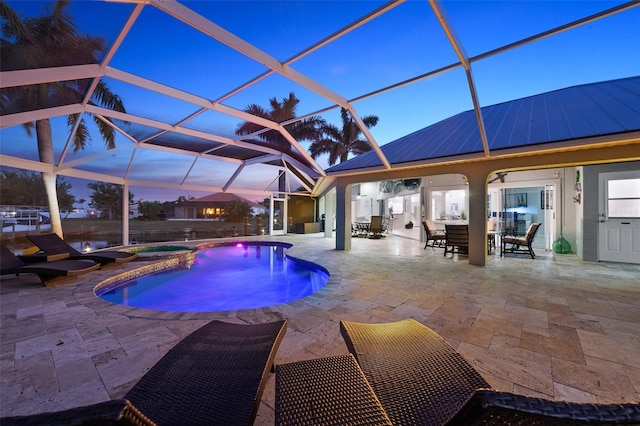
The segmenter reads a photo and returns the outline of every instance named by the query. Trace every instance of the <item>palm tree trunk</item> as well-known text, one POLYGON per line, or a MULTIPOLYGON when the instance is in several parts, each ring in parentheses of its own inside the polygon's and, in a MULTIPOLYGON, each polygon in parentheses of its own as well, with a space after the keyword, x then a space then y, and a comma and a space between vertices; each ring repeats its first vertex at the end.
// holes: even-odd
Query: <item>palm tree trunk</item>
MULTIPOLYGON (((60 213, 57 194, 56 181, 56 173, 43 172, 42 175, 48 200, 51 226, 51 230, 63 239, 60 213)), ((53 165, 54 161, 53 144, 51 127, 49 119, 36 121, 36 132, 40 161, 44 163, 53 165)))

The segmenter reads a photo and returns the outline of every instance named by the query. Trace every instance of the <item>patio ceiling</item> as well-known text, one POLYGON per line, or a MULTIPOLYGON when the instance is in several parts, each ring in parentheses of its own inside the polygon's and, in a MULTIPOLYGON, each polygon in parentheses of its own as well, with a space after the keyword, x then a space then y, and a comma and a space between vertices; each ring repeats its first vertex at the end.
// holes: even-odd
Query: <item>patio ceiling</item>
MULTIPOLYGON (((366 166, 389 170, 403 166, 390 160, 381 146, 467 110, 473 113, 466 124, 477 137, 480 156, 494 156, 494 143, 488 135, 484 107, 569 86, 636 75, 640 69, 638 50, 640 2, 582 2, 578 8, 538 2, 373 1, 359 2, 181 2, 154 0, 74 3, 71 10, 81 32, 106 37, 108 47, 100 63, 1 72, 1 90, 57 81, 77 81, 85 86, 83 98, 56 100, 38 110, 3 109, 0 118, 0 164, 35 171, 50 171, 76 178, 180 191, 227 192, 262 197, 278 190, 278 176, 287 174, 291 182, 289 190, 311 193, 326 176, 327 156, 314 159, 309 152, 309 141, 294 139, 290 127, 301 119, 316 115, 340 127, 340 107, 349 111, 371 147, 366 166), (117 130, 116 149, 106 151, 95 128, 92 143, 80 152, 73 152, 66 116, 77 113, 93 114, 117 130), (45 118, 52 120, 56 164, 50 165, 39 162, 35 137, 26 136, 22 124, 45 118), (268 109, 270 98, 284 99, 292 91, 300 101, 295 119, 279 123, 245 112, 247 105, 256 104, 268 109), (123 98, 127 112, 122 114, 92 104, 88 101, 100 80, 123 98), (278 131, 291 145, 284 150, 271 146, 260 137, 266 131, 278 131), (244 122, 254 123, 262 130, 240 137, 235 130, 244 122), (372 114, 380 117, 379 125, 368 130, 360 117, 372 114), (590 46, 594 41, 603 45, 598 56, 590 46)), ((37 16, 45 2, 6 2, 23 16, 37 16)), ((446 163, 452 156, 432 155, 414 160, 446 163)), ((335 167, 330 175, 334 178, 351 167, 335 167)))

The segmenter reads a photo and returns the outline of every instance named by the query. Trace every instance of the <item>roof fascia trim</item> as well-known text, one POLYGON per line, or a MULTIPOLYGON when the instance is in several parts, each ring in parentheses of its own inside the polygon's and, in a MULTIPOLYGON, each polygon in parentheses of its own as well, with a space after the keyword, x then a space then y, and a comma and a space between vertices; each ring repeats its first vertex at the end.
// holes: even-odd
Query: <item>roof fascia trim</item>
MULTIPOLYGON (((492 151, 492 156, 486 157, 479 152, 464 155, 443 157, 418 161, 393 164, 393 171, 412 169, 431 166, 440 166, 462 162, 484 160, 488 161, 499 160, 512 157, 535 156, 559 152, 592 149, 604 146, 619 146, 640 144, 640 130, 620 134, 616 134, 540 144, 492 151)), ((352 169, 346 171, 340 171, 328 172, 328 176, 336 178, 373 173, 384 172, 383 166, 374 166, 366 168, 352 169)))

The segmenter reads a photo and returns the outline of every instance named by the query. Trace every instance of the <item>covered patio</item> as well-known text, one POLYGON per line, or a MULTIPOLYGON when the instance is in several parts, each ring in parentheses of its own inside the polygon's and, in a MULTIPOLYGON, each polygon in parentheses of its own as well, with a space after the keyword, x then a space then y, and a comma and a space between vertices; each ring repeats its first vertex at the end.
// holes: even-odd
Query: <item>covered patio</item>
MULTIPOLYGON (((212 319, 241 323, 261 323, 286 317, 289 327, 275 359, 277 364, 348 353, 339 331, 339 320, 373 323, 413 318, 436 331, 461 352, 493 387, 526 395, 578 402, 627 402, 640 400, 640 288, 640 271, 633 265, 582 262, 574 255, 540 254, 534 262, 527 258, 491 256, 486 267, 470 266, 465 256, 443 257, 441 249, 424 248, 420 242, 394 235, 379 239, 354 239, 349 252, 335 250, 331 239, 316 234, 280 236, 277 240, 292 243, 291 254, 320 264, 331 272, 331 281, 320 292, 298 301, 269 308, 215 313, 166 313, 113 305, 94 297, 92 287, 112 275, 142 265, 130 263, 116 270, 101 270, 55 287, 41 287, 36 278, 4 276, 1 285, 2 380, 0 416, 59 410, 122 397, 155 362, 185 335, 212 319)), ((256 424, 268 425, 274 422, 274 375, 269 376, 256 424)))

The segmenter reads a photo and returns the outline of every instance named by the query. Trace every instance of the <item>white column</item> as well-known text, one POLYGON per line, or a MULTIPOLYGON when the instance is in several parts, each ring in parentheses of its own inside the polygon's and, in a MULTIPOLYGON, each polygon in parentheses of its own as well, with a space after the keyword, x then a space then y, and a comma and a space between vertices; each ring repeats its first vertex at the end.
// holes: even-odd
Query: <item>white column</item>
POLYGON ((351 248, 351 185, 338 182, 336 189, 336 250, 350 250, 351 248))
POLYGON ((129 194, 128 183, 125 182, 123 186, 122 212, 122 243, 125 247, 129 245, 129 194))

